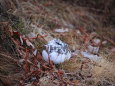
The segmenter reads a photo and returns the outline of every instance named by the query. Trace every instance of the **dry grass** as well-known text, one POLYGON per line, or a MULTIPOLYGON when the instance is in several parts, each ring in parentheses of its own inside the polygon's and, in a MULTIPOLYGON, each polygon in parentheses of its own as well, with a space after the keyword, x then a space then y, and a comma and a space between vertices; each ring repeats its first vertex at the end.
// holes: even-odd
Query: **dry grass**
MULTIPOLYGON (((60 65, 60 68, 66 71, 67 72, 71 73, 75 73, 81 71, 82 74, 83 72, 84 76, 87 76, 88 74, 92 74, 91 81, 86 79, 86 83, 85 85, 87 84, 88 85, 93 82, 93 85, 98 86, 98 85, 105 86, 111 85, 115 84, 114 82, 115 80, 115 76, 114 71, 115 73, 115 68, 114 64, 115 65, 113 60, 114 60, 114 54, 112 55, 111 53, 110 55, 110 50, 108 49, 108 45, 107 45, 102 48, 101 49, 100 53, 99 53, 102 58, 104 58, 99 62, 95 64, 97 65, 93 65, 96 63, 94 62, 90 62, 86 65, 88 65, 91 67, 86 70, 88 71, 84 70, 82 71, 80 70, 82 63, 82 62, 86 61, 86 59, 82 57, 82 56, 78 54, 79 55, 75 56, 68 61, 65 62, 60 65)), ((63 34, 57 34, 57 36, 55 32, 54 35, 55 33, 55 37, 59 38, 70 45, 71 49, 75 50, 76 49, 81 49, 83 44, 81 43, 83 43, 79 36, 76 35, 78 34, 74 34, 75 32, 75 30, 72 31, 74 32, 69 32, 62 35, 63 34)), ((71 76, 74 77, 76 76, 71 76)), ((82 81, 81 83, 83 83, 82 81)))
MULTIPOLYGON (((48 1, 44 0, 40 0, 39 2, 36 0, 35 1, 37 2, 31 1, 23 2, 19 3, 21 7, 20 9, 17 9, 12 13, 19 16, 20 17, 22 17, 24 24, 24 32, 28 32, 29 30, 31 33, 31 29, 30 25, 32 24, 39 25, 37 26, 42 25, 43 27, 43 29, 45 29, 55 37, 60 39, 68 44, 72 50, 81 49, 83 44, 83 40, 79 37, 75 31, 76 31, 76 28, 82 27, 86 28, 88 32, 92 32, 96 31, 100 36, 105 36, 114 39, 115 36, 114 35, 115 31, 113 29, 109 29, 112 27, 104 28, 103 29, 102 25, 99 20, 100 16, 99 16, 95 14, 95 15, 89 12, 88 11, 87 9, 80 7, 74 7, 65 3, 61 3, 58 1, 54 0, 50 2, 50 0, 48 1), (72 29, 71 31, 63 34, 54 33, 52 29, 59 28, 61 27, 69 27, 67 28, 72 29), (68 25, 72 24, 74 26, 73 28, 68 25)), ((102 81, 106 81, 108 83, 113 83, 115 80, 115 74, 114 76, 115 69, 114 71, 115 67, 114 64, 105 60, 103 60, 97 65, 101 65, 101 67, 92 65, 91 64, 92 68, 90 72, 93 74, 91 78, 94 80, 96 86, 100 84, 102 84, 102 86, 105 86, 102 81), (100 82, 101 79, 102 82, 100 82)), ((84 59, 79 55, 74 57, 69 61, 67 61, 63 63, 60 65, 62 69, 68 72, 75 72, 79 70, 83 61, 80 59, 84 59)), ((0 60, 0 70, 2 70, 2 73, 8 73, 9 71, 13 72, 11 68, 15 68, 14 64, 10 64, 11 62, 7 59, 3 59, 3 56, 0 60)), ((39 49, 40 53, 42 50, 42 46, 47 42, 41 39, 37 39, 39 40, 35 43, 39 49)), ((109 53, 104 54, 106 55, 101 55, 104 59, 114 57, 107 54, 109 53)), ((107 52, 103 50, 102 48, 102 52, 107 52)), ((108 44, 107 46, 109 46, 108 44)), ((84 70, 83 72, 85 72, 84 70)))
POLYGON ((75 27, 73 28, 81 27, 83 26, 85 28, 92 31, 100 27, 101 25, 99 21, 99 17, 98 16, 88 12, 87 9, 85 9, 81 7, 74 7, 65 3, 61 3, 58 1, 39 1, 41 2, 27 1, 29 2, 24 2, 20 3, 21 7, 21 11, 20 13, 20 9, 16 9, 18 10, 14 11, 14 14, 18 15, 22 17, 24 17, 25 25, 28 29, 28 27, 30 23, 34 23, 38 25, 44 25, 44 28, 51 29, 53 29, 57 27, 59 28, 59 26, 69 26, 69 24, 71 24, 75 27))
POLYGON ((21 76, 17 73, 19 73, 20 68, 16 62, 15 58, 14 60, 13 57, 8 54, 5 53, 7 52, 3 53, 4 52, 0 53, 0 80, 2 80, 4 84, 5 83, 8 84, 6 83, 11 84, 12 82, 12 84, 16 82, 14 81, 20 77, 21 76), (12 78, 11 79, 11 77, 12 77, 12 78))
POLYGON ((81 66, 81 62, 80 58, 74 57, 70 60, 68 61, 63 62, 65 63, 60 64, 60 68, 66 71, 67 72, 71 73, 75 73, 77 70, 78 72, 81 66))
POLYGON ((100 66, 101 64, 101 67, 95 66, 94 67, 92 73, 93 71, 93 77, 95 81, 95 83, 96 85, 101 84, 103 86, 104 86, 104 83, 106 85, 111 84, 115 84, 114 82, 115 80, 115 73, 114 75, 115 71, 115 64, 107 61, 103 59, 99 64, 100 66))

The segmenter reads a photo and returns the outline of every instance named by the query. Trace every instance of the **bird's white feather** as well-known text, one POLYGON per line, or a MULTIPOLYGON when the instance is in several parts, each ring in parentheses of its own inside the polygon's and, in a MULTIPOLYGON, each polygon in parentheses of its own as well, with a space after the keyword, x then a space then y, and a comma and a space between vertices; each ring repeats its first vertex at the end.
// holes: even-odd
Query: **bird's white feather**
POLYGON ((47 45, 45 45, 47 49, 47 51, 45 50, 43 50, 42 55, 44 60, 47 61, 48 61, 48 58, 50 58, 50 60, 54 62, 56 64, 58 64, 64 62, 65 60, 69 60, 71 56, 71 52, 67 44, 58 39, 53 39, 55 40, 51 40, 47 45))

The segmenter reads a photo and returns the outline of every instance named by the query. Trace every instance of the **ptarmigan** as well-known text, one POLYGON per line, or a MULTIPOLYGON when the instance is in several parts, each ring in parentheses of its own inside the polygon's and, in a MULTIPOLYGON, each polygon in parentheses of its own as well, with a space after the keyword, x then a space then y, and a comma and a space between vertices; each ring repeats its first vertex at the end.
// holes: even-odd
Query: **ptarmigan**
POLYGON ((55 63, 53 64, 58 64, 64 62, 65 60, 69 60, 71 56, 71 52, 67 44, 58 39, 54 39, 50 41, 49 41, 47 45, 45 45, 46 49, 42 51, 42 55, 44 60, 48 62, 49 60, 49 59, 55 63))

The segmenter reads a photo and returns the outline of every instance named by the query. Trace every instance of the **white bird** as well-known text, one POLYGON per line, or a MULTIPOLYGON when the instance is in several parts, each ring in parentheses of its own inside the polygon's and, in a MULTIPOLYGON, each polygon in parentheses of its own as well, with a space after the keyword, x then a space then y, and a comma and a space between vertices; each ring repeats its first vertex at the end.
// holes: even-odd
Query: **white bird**
POLYGON ((69 60, 71 56, 71 52, 67 44, 58 39, 54 39, 54 40, 49 41, 47 45, 45 45, 46 49, 47 50, 43 50, 42 53, 43 59, 48 62, 49 60, 49 59, 55 63, 56 64, 62 63, 66 60, 69 60))

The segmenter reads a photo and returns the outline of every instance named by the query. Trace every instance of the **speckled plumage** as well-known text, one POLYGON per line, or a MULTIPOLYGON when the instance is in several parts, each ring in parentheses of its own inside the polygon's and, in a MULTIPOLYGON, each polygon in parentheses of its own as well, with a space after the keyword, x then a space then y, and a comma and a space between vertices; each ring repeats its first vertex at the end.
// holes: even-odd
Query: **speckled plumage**
POLYGON ((56 64, 58 64, 64 62, 65 60, 69 60, 71 56, 71 52, 67 44, 58 39, 54 39, 54 40, 49 41, 47 45, 45 45, 46 49, 47 50, 43 50, 42 53, 43 59, 46 61, 48 61, 48 55, 50 59, 50 60, 54 62, 56 64))

